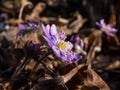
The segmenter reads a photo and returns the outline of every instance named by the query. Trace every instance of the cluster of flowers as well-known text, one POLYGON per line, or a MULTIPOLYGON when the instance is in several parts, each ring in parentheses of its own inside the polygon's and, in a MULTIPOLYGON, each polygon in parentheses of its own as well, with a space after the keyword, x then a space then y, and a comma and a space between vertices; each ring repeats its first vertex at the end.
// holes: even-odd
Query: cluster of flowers
POLYGON ((21 36, 20 37, 25 34, 29 32, 35 32, 38 28, 40 24, 40 23, 41 22, 37 21, 34 23, 33 21, 29 21, 28 24, 28 25, 23 24, 19 24, 18 26, 20 31, 17 33, 17 36, 21 36))
MULTIPOLYGON (((44 33, 43 38, 44 36, 44 38, 47 42, 49 46, 53 51, 57 57, 61 59, 61 60, 69 63, 73 63, 78 61, 79 60, 83 57, 80 53, 82 53, 86 55, 86 53, 83 49, 83 47, 84 45, 82 40, 77 36, 72 36, 70 40, 71 41, 64 41, 66 40, 66 36, 64 32, 64 31, 59 32, 58 33, 57 28, 55 24, 50 25, 52 26, 48 25, 44 26, 42 23, 42 29, 44 33), (75 50, 73 52, 73 46, 75 46, 75 50)), ((96 23, 100 28, 101 30, 102 31, 108 35, 112 36, 113 37, 115 32, 116 32, 118 31, 114 28, 113 28, 111 24, 109 24, 107 25, 102 18, 101 21, 96 23)), ((33 32, 38 28, 39 24, 39 22, 36 23, 30 22, 28 24, 33 32)), ((24 31, 25 33, 28 29, 22 24, 19 24, 20 33, 19 31, 18 36, 24 34, 24 31)))

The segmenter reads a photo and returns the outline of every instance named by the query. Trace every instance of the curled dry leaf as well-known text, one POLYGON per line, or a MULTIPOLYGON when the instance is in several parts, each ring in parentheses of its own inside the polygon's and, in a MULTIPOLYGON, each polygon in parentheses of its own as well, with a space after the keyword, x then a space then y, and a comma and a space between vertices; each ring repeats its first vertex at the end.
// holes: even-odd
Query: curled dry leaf
POLYGON ((67 25, 69 22, 69 20, 64 18, 58 17, 58 22, 63 25, 67 25))
POLYGON ((19 12, 19 16, 18 17, 20 18, 16 19, 12 18, 14 19, 10 19, 6 22, 9 24, 14 25, 18 25, 19 23, 23 23, 25 21, 22 19, 23 11, 27 5, 29 9, 34 6, 32 4, 30 1, 25 0, 21 0, 21 7, 19 12))
POLYGON ((76 11, 75 16, 77 19, 76 19, 71 23, 67 26, 69 27, 65 26, 64 28, 65 32, 67 35, 71 35, 73 33, 78 33, 79 30, 83 25, 86 21, 86 19, 83 19, 82 15, 81 15, 77 12, 76 11))
POLYGON ((23 48, 25 44, 27 41, 31 41, 33 44, 37 44, 41 42, 39 41, 37 33, 35 32, 36 33, 32 33, 24 35, 23 37, 19 39, 15 39, 13 43, 14 43, 16 48, 23 48))
POLYGON ((47 23, 56 22, 57 18, 55 17, 48 17, 42 16, 40 19, 41 21, 47 23))
POLYGON ((67 0, 42 0, 48 4, 46 5, 52 6, 50 7, 55 7, 60 5, 63 6, 61 5, 66 6, 67 4, 67 0))
POLYGON ((26 20, 31 20, 35 21, 40 19, 39 15, 42 13, 46 6, 46 4, 44 3, 38 3, 35 7, 30 15, 26 15, 25 21, 26 20))
POLYGON ((14 9, 14 2, 9 0, 9 1, 4 2, 2 5, 7 8, 10 9, 14 9))
POLYGON ((14 5, 14 1, 10 0, 2 0, 4 1, 1 0, 0 3, 0 11, 8 13, 13 16, 17 15, 16 14, 16 11, 14 11, 15 7, 14 5))
POLYGON ((78 66, 74 68, 66 74, 52 79, 44 80, 39 79, 38 81, 38 85, 37 83, 34 87, 33 85, 33 90, 39 90, 35 88, 39 88, 37 87, 41 88, 45 88, 43 87, 47 88, 42 90, 47 90, 49 88, 53 89, 60 85, 62 85, 66 83, 77 73, 79 69, 80 69, 85 65, 80 64, 82 65, 78 65, 78 66))
POLYGON ((19 19, 22 19, 22 16, 24 8, 27 6, 30 8, 33 6, 31 2, 27 0, 21 0, 21 6, 19 14, 19 19))
POLYGON ((110 90, 109 86, 105 83, 102 79, 94 70, 90 69, 88 70, 87 70, 86 74, 87 72, 86 76, 87 75, 84 81, 84 84, 81 88, 81 90, 110 90))
POLYGON ((112 45, 120 46, 120 42, 116 34, 114 37, 107 36, 106 38, 108 43, 112 45))
POLYGON ((41 21, 46 23, 49 24, 47 23, 52 23, 56 24, 60 26, 67 25, 68 24, 70 20, 68 19, 67 19, 60 17, 46 17, 42 16, 40 19, 41 21))
MULTIPOLYGON (((84 38, 85 47, 86 49, 90 46, 92 45, 92 44, 95 40, 102 32, 99 30, 94 30, 89 36, 84 38)), ((101 52, 102 41, 102 40, 103 39, 99 38, 98 42, 95 48, 95 51, 99 52, 100 50, 101 52)))
POLYGON ((114 26, 115 26, 117 22, 116 23, 116 18, 115 9, 113 5, 112 6, 111 4, 110 9, 111 14, 109 18, 109 23, 113 25, 114 26))
POLYGON ((117 60, 107 66, 105 69, 106 70, 112 70, 118 68, 120 68, 120 60, 117 60))
POLYGON ((14 26, 19 25, 17 24, 21 23, 25 22, 21 19, 16 19, 12 18, 8 20, 7 19, 7 23, 14 26))
POLYGON ((38 36, 36 32, 28 34, 26 34, 23 38, 22 36, 22 40, 25 42, 28 41, 32 41, 32 43, 36 44, 41 42, 39 41, 38 36))

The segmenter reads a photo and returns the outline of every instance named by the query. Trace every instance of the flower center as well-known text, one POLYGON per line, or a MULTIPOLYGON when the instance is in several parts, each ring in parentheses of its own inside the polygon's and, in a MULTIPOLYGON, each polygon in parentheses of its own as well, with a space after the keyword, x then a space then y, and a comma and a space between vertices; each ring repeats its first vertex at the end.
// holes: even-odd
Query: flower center
POLYGON ((107 26, 103 29, 105 29, 105 31, 109 31, 109 28, 107 26))
POLYGON ((64 50, 65 50, 67 46, 65 42, 59 42, 57 45, 59 49, 64 50))

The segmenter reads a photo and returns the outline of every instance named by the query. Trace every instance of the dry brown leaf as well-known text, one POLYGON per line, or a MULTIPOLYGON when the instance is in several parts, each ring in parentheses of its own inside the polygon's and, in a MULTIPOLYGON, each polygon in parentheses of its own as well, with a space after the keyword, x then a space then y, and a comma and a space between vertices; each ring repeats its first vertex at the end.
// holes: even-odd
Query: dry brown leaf
POLYGON ((28 21, 26 20, 31 20, 35 21, 40 19, 39 15, 42 13, 46 6, 46 4, 44 3, 38 3, 35 7, 30 15, 26 15, 26 16, 25 20, 28 21))
MULTIPOLYGON (((59 90, 57 89, 62 90, 64 89, 62 88, 63 89, 58 88, 59 85, 63 85, 69 81, 69 79, 70 81, 72 77, 77 73, 79 69, 80 69, 85 65, 80 64, 82 65, 79 65, 71 70, 66 74, 52 79, 46 79, 48 80, 42 79, 44 80, 40 79, 38 80, 38 84, 36 84, 33 88, 33 90, 39 90, 35 88, 39 88, 37 87, 42 88, 44 89, 42 90, 48 90, 48 88, 51 90, 59 90), (57 88, 56 89, 56 87, 57 87, 57 88)), ((70 67, 71 67, 71 66, 70 65, 70 67)))
POLYGON ((118 68, 120 68, 120 60, 117 60, 107 66, 105 69, 106 70, 112 70, 118 68))
POLYGON ((31 8, 33 7, 33 6, 31 2, 27 0, 21 0, 21 6, 19 14, 19 19, 21 20, 22 19, 23 11, 27 5, 30 9, 31 8))
POLYGON ((105 83, 102 79, 94 70, 90 69, 88 69, 90 70, 86 72, 86 76, 87 75, 84 81, 84 83, 81 87, 80 85, 78 90, 110 90, 109 86, 105 83))
POLYGON ((14 9, 14 2, 9 0, 9 1, 4 2, 3 5, 5 7, 9 9, 14 9))
POLYGON ((109 23, 113 25, 114 27, 116 24, 116 18, 115 9, 113 5, 111 5, 110 8, 111 14, 109 18, 109 23))
POLYGON ((14 26, 18 25, 19 23, 23 23, 25 22, 21 19, 13 19, 15 18, 7 20, 7 23, 14 26))
POLYGON ((69 27, 65 26, 67 27, 64 27, 64 30, 67 35, 71 35, 73 33, 78 33, 79 30, 83 25, 86 21, 87 20, 83 18, 82 15, 80 15, 77 11, 74 16, 77 18, 78 19, 76 19, 71 23, 67 26, 69 27))
MULTIPOLYGON (((92 44, 98 36, 100 36, 101 33, 103 33, 99 30, 94 30, 89 36, 84 38, 85 48, 89 48, 87 47, 92 45, 92 44)), ((100 51, 101 49, 102 44, 102 40, 103 39, 99 38, 98 42, 95 48, 95 51, 100 51), (96 49, 97 48, 99 49, 96 49)))
POLYGON ((120 42, 116 34, 114 37, 109 36, 105 37, 107 38, 107 42, 111 45, 115 45, 120 46, 120 42))

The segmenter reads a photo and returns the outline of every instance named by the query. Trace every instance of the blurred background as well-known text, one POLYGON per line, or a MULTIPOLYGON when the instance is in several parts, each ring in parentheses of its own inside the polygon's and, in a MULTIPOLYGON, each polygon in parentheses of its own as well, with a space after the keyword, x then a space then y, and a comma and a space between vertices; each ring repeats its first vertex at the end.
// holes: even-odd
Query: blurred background
MULTIPOLYGON (((77 34, 82 38, 85 43, 87 39, 91 41, 87 41, 89 47, 90 47, 94 40, 97 35, 98 34, 91 33, 99 29, 96 25, 96 21, 97 23, 100 19, 104 19, 107 24, 109 23, 113 25, 118 31, 116 34, 117 40, 116 38, 112 39, 108 36, 104 36, 101 41, 102 41, 102 46, 101 44, 100 49, 101 51, 97 53, 94 59, 93 65, 93 69, 101 76, 106 83, 110 86, 111 90, 119 90, 120 86, 120 0, 0 0, 0 48, 11 48, 15 47, 14 43, 15 39, 16 39, 16 34, 19 30, 18 31, 18 26, 20 23, 27 24, 29 20, 31 20, 35 22, 38 20, 42 23, 47 24, 53 24, 53 23, 57 25, 59 30, 62 28, 68 36, 68 41, 72 35, 77 34), (112 65, 114 66, 109 66, 112 65)), ((0 71, 3 71, 7 69, 13 65, 8 59, 8 62, 3 62, 1 58, 0 59, 0 71), (6 63, 11 63, 9 65, 6 63)), ((0 53, 2 57, 5 57, 5 60, 7 60, 6 57, 7 54, 1 54, 1 53, 5 53, 1 51, 0 53)), ((41 34, 42 34, 41 29, 39 29, 37 34, 39 38, 41 34)), ((20 42, 20 47, 24 48, 23 47, 20 42)), ((17 63, 15 67, 12 68, 16 68, 18 64, 17 63)), ((3 78, 1 73, 1 75, 0 79, 3 78)), ((8 74, 4 73, 3 76, 8 74)), ((11 62, 16 62, 14 61, 10 60, 12 61, 11 62)), ((27 38, 26 41, 28 40, 27 38)), ((88 50, 87 48, 86 51, 88 50)), ((24 89, 19 89, 22 90, 24 89)))

